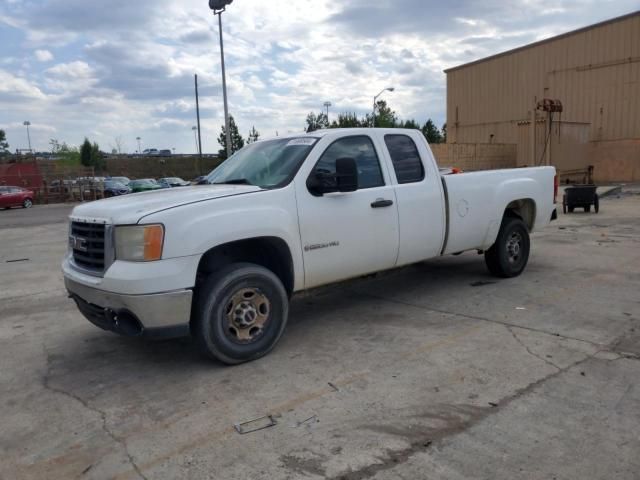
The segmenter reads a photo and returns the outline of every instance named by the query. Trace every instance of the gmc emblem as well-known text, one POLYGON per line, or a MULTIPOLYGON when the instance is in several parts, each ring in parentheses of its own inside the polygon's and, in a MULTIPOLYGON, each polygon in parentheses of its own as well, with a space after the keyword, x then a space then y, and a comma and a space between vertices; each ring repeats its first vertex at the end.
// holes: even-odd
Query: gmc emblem
POLYGON ((87 243, 88 243, 86 238, 80 237, 73 235, 69 235, 69 245, 71 249, 77 250, 81 252, 87 252, 88 250, 87 243))

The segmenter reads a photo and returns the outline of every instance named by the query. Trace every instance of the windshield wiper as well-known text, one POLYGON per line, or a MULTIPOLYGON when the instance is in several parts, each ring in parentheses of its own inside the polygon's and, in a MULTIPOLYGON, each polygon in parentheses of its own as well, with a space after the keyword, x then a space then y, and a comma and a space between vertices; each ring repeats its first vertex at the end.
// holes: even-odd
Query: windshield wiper
POLYGON ((239 178, 237 179, 233 179, 221 182, 216 182, 213 184, 220 185, 228 184, 233 185, 254 185, 246 179, 244 178, 239 178))

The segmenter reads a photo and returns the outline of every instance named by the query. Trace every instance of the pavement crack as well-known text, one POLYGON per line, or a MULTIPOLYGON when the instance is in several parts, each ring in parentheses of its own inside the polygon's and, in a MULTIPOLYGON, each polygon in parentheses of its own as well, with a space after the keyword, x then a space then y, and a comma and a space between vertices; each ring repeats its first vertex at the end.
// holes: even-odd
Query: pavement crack
POLYGON ((495 324, 543 334, 567 340, 571 340, 591 345, 600 349, 605 349, 609 346, 604 344, 584 339, 561 334, 557 332, 551 332, 546 330, 525 326, 519 325, 504 321, 473 315, 466 314, 437 308, 426 305, 422 305, 400 300, 388 298, 355 289, 351 289, 353 293, 391 303, 408 306, 419 309, 436 313, 445 314, 473 320, 486 322, 495 324))
POLYGON ((110 429, 108 425, 106 412, 91 405, 84 399, 78 395, 61 388, 51 385, 51 374, 53 366, 51 359, 51 354, 43 343, 43 349, 45 354, 46 364, 45 372, 42 380, 42 384, 45 389, 57 394, 62 395, 75 401, 80 404, 86 409, 98 415, 101 420, 101 428, 110 439, 120 447, 134 470, 139 477, 144 480, 148 480, 138 466, 129 450, 125 439, 118 436, 110 429))
POLYGON ((330 478, 330 480, 365 480, 375 477, 378 472, 391 470, 399 465, 407 462, 416 454, 441 445, 443 440, 454 437, 463 433, 480 423, 490 416, 494 415, 513 402, 531 393, 548 381, 594 358, 602 350, 598 350, 592 354, 563 368, 555 366, 557 370, 517 390, 513 393, 495 402, 491 402, 491 407, 483 407, 481 414, 475 415, 465 421, 457 428, 432 433, 417 441, 413 441, 407 448, 396 450, 388 450, 384 459, 377 463, 368 465, 356 470, 351 470, 330 478))
POLYGON ((505 325, 505 327, 511 334, 518 344, 522 346, 529 354, 551 366, 558 370, 562 370, 559 366, 549 360, 534 352, 519 338, 515 332, 513 327, 505 325))

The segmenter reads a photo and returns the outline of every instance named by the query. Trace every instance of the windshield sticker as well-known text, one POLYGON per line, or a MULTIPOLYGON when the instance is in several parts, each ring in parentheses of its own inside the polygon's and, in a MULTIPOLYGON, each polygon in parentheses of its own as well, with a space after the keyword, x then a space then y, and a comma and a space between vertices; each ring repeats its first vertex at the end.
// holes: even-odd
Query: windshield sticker
POLYGON ((316 141, 318 139, 314 138, 296 138, 291 140, 285 145, 288 146, 309 146, 313 145, 316 141))

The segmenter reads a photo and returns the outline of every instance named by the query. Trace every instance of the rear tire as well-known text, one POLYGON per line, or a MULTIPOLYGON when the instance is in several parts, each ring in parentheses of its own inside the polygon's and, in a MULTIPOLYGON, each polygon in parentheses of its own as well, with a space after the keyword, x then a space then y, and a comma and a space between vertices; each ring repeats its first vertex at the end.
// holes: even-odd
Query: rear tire
POLYGON ((195 338, 200 350, 209 357, 230 365, 246 362, 262 357, 273 349, 284 331, 288 317, 288 296, 279 278, 271 271, 261 266, 249 263, 234 263, 210 275, 198 288, 195 301, 194 318, 192 325, 195 338))
POLYGON ((520 275, 526 266, 528 261, 530 250, 530 240, 527 227, 521 219, 512 217, 504 217, 501 227, 496 240, 493 246, 485 252, 485 261, 488 268, 491 273, 496 276, 506 278, 510 278, 520 275))
POLYGON ((594 210, 596 214, 599 213, 599 198, 597 194, 596 194, 594 198, 594 210))
POLYGON ((588 205, 584 207, 584 211, 585 213, 589 213, 591 210, 591 205, 588 205))

